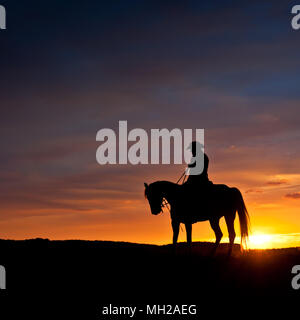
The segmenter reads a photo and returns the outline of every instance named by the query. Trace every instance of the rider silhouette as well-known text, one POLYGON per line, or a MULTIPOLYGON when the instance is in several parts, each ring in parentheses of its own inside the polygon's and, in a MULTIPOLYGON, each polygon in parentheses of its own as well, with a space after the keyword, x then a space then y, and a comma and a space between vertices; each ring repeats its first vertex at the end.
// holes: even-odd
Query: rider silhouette
POLYGON ((194 191, 195 190, 201 188, 206 187, 212 183, 208 178, 208 171, 209 159, 207 155, 203 152, 203 145, 196 141, 194 141, 189 145, 188 149, 191 150, 193 156, 190 163, 188 165, 187 172, 189 172, 188 178, 184 185, 192 187, 194 191), (198 162, 198 166, 203 160, 203 171, 199 174, 197 174, 197 171, 192 171, 198 169, 196 165, 198 162))

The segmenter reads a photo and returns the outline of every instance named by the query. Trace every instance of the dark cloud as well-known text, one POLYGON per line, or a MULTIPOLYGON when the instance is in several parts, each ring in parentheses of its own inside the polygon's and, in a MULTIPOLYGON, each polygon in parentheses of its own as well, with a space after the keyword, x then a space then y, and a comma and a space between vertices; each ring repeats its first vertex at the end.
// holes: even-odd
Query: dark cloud
POLYGON ((300 192, 296 192, 294 193, 290 193, 285 195, 286 198, 295 199, 300 199, 300 192))

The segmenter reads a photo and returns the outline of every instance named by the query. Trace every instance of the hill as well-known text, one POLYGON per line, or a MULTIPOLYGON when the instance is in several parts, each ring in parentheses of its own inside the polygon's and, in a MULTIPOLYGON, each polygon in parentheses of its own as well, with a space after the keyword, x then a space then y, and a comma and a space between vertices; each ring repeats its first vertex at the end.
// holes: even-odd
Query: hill
POLYGON ((244 303, 255 300, 257 305, 262 302, 266 307, 268 300, 272 303, 279 298, 282 303, 299 297, 299 292, 291 287, 292 274, 291 270, 294 265, 300 264, 300 248, 262 250, 252 250, 241 253, 237 244, 234 248, 233 255, 229 260, 226 256, 226 243, 221 245, 215 257, 210 256, 211 243, 194 243, 190 253, 187 249, 185 243, 179 243, 175 254, 171 245, 150 245, 121 242, 72 240, 62 241, 50 241, 46 239, 34 239, 21 241, 0 240, 0 264, 6 268, 7 278, 7 289, 5 294, 8 299, 18 294, 24 298, 24 294, 45 297, 44 302, 56 305, 71 297, 85 305, 89 305, 88 309, 92 314, 98 312, 100 307, 107 304, 183 303, 194 303, 205 309, 215 305, 232 303, 236 306, 241 299, 244 303))

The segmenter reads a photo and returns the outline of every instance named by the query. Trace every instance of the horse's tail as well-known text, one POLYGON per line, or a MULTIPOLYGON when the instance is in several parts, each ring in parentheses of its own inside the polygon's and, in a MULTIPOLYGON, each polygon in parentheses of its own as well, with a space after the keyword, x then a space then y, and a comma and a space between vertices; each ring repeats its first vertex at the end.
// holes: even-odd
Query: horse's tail
POLYGON ((241 248, 247 248, 247 243, 249 235, 250 229, 250 220, 249 216, 243 197, 241 193, 237 188, 233 188, 236 196, 235 195, 236 203, 236 209, 238 213, 239 221, 240 225, 241 241, 241 248))

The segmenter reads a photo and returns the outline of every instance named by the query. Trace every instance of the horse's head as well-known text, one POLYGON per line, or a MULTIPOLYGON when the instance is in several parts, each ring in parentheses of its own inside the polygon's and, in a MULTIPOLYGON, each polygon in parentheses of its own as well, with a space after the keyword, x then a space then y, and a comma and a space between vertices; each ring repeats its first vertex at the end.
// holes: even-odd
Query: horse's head
POLYGON ((148 200, 150 206, 151 212, 153 215, 157 215, 162 212, 162 205, 163 199, 162 192, 158 189, 156 184, 153 183, 149 185, 146 183, 144 183, 145 189, 145 196, 148 200))

